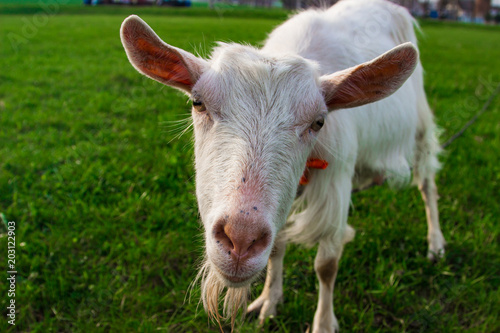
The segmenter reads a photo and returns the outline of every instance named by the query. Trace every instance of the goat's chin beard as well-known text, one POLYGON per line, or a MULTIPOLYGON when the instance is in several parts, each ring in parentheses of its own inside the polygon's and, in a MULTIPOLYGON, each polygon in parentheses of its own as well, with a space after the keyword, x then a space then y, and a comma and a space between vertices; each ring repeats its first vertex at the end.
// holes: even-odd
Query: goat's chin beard
POLYGON ((210 261, 205 259, 199 272, 194 282, 201 281, 201 301, 210 319, 217 321, 218 324, 221 325, 221 319, 224 320, 231 318, 231 325, 234 329, 235 320, 240 307, 244 316, 246 312, 247 301, 249 296, 251 283, 254 279, 250 279, 246 282, 229 285, 210 261), (224 298, 223 309, 223 317, 219 312, 219 299, 224 290, 226 291, 224 298))

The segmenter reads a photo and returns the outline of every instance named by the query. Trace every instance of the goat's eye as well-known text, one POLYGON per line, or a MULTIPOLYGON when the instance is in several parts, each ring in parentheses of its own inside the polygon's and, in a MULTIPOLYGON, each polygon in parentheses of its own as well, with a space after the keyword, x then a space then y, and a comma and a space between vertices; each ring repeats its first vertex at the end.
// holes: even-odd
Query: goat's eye
POLYGON ((203 102, 199 100, 193 100, 193 102, 192 104, 194 108, 197 112, 202 112, 206 111, 206 108, 203 102))
POLYGON ((323 116, 319 116, 311 125, 311 129, 315 131, 319 131, 323 126, 325 121, 325 118, 323 116))

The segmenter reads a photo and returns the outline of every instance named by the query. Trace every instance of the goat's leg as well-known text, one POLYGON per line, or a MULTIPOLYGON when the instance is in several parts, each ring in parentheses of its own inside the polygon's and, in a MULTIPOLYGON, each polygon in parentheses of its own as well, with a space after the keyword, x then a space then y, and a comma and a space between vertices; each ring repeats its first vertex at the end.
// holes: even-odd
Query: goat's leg
POLYGON ((261 325, 268 316, 276 315, 276 304, 282 299, 283 291, 282 284, 283 274, 283 259, 285 254, 286 242, 285 238, 279 235, 278 235, 272 252, 268 262, 266 281, 262 292, 260 296, 247 307, 247 312, 259 312, 259 320, 261 325))
MULTIPOLYGON (((323 232, 311 235, 321 235, 319 238, 319 245, 314 265, 319 283, 319 293, 317 311, 316 309, 311 332, 314 333, 332 333, 338 331, 338 323, 334 313, 333 304, 333 291, 338 268, 338 264, 345 244, 354 238, 355 232, 347 223, 352 185, 351 179, 353 173, 345 173, 344 168, 340 170, 333 168, 334 174, 330 176, 331 185, 326 198, 318 198, 315 196, 314 187, 306 189, 313 192, 306 192, 305 195, 311 195, 308 199, 314 204, 306 209, 313 209, 314 215, 308 217, 313 221, 308 224, 315 229, 323 232), (314 221, 315 216, 322 218, 321 220, 314 221), (320 209, 320 214, 316 215, 320 209)), ((316 179, 310 184, 314 186, 322 179, 316 179)))
POLYGON ((437 188, 434 179, 434 175, 423 178, 419 185, 419 189, 425 204, 426 213, 428 228, 428 236, 429 248, 427 257, 431 260, 438 259, 444 255, 445 240, 440 229, 439 216, 437 203, 438 197, 437 188))
POLYGON ((312 333, 332 333, 338 330, 338 323, 334 313, 333 304, 333 293, 335 281, 337 275, 339 260, 342 254, 343 244, 333 244, 330 242, 324 241, 320 241, 318 251, 315 260, 315 269, 319 282, 319 293, 318 306, 314 317, 312 333))

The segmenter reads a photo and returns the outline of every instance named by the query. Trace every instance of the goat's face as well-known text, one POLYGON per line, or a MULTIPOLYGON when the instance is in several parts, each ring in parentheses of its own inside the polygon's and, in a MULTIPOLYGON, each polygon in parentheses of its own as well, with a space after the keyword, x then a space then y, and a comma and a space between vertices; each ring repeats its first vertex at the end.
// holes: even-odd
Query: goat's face
POLYGON ((196 187, 199 208, 206 233, 206 245, 208 258, 227 285, 236 286, 247 283, 265 267, 277 232, 284 224, 294 198, 299 179, 304 169, 305 163, 327 114, 327 110, 320 88, 319 76, 311 63, 299 57, 274 58, 266 57, 253 48, 239 45, 224 45, 216 49, 207 68, 192 89, 193 110, 192 114, 195 132, 196 187))
POLYGON ((325 76, 319 76, 313 63, 298 56, 273 56, 253 48, 239 45, 222 45, 215 49, 210 61, 205 61, 187 52, 164 43, 139 17, 131 16, 122 23, 121 38, 130 61, 138 71, 160 82, 182 90, 190 95, 193 103, 192 115, 195 129, 196 188, 199 207, 205 230, 207 260, 200 274, 202 278, 202 298, 208 312, 218 318, 218 296, 224 287, 229 287, 225 303, 226 309, 232 310, 245 304, 245 289, 265 266, 273 247, 277 232, 282 228, 292 203, 298 182, 328 110, 353 107, 376 101, 390 95, 400 87, 411 74, 418 61, 417 50, 409 43, 395 48, 370 62, 325 76))

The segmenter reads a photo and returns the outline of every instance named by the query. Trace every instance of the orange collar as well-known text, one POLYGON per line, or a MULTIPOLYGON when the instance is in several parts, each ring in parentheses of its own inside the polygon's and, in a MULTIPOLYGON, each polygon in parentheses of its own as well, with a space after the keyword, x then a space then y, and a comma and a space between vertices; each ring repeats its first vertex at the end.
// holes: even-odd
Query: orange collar
POLYGON ((319 169, 323 170, 327 168, 328 166, 328 162, 324 160, 313 158, 309 158, 306 163, 306 167, 300 179, 299 184, 301 185, 305 185, 309 183, 309 176, 310 178, 309 170, 310 168, 315 169, 319 169))

